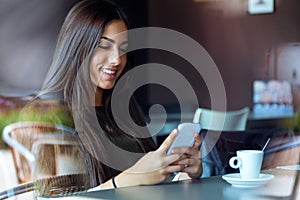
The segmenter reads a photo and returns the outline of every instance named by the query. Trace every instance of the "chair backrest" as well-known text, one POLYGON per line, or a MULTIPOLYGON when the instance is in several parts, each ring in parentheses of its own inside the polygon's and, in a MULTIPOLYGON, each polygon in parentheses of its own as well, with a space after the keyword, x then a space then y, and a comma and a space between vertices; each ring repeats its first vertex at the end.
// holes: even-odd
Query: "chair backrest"
POLYGON ((204 129, 220 131, 232 131, 236 130, 238 131, 245 130, 248 116, 249 114, 249 110, 248 106, 243 108, 239 110, 229 111, 223 111, 225 112, 212 110, 202 108, 198 108, 195 112, 193 120, 194 123, 200 123, 203 130, 204 129))
MULTIPOLYGON (((44 178, 58 175, 67 174, 67 172, 59 172, 59 162, 63 165, 65 160, 72 156, 79 163, 84 163, 80 161, 79 147, 73 135, 75 131, 71 128, 66 126, 37 122, 18 122, 6 126, 3 130, 3 139, 10 147, 12 151, 18 178, 20 183, 31 181, 35 178, 44 178)), ((82 170, 73 170, 68 173, 73 173, 82 170)))

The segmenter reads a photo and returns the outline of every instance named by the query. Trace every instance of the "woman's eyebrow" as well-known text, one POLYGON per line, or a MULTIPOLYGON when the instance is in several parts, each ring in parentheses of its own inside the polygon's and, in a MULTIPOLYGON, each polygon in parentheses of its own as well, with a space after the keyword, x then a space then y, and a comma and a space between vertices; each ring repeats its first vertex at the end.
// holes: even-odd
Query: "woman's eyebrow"
POLYGON ((104 39, 110 41, 111 43, 115 43, 115 41, 113 39, 102 36, 101 39, 104 39))
MULTIPOLYGON (((112 43, 115 43, 115 39, 114 41, 113 39, 103 36, 100 38, 103 39, 107 40, 112 43)), ((128 44, 128 41, 127 40, 121 43, 123 45, 124 44, 128 44)))

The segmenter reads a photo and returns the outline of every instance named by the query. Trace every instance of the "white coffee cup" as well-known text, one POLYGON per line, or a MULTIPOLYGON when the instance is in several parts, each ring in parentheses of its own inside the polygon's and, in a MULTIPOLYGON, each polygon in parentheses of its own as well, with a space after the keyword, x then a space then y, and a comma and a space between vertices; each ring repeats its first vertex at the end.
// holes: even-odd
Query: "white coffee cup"
POLYGON ((255 179, 259 178, 261 168, 263 159, 263 156, 264 152, 260 150, 239 150, 236 157, 232 157, 229 161, 230 166, 235 169, 239 168, 240 174, 242 179, 255 179))

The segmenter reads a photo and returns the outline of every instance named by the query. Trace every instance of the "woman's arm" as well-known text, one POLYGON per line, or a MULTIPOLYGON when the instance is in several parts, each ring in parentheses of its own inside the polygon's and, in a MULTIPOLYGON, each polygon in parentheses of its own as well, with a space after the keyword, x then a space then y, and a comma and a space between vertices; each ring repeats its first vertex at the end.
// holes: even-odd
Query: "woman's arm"
MULTIPOLYGON (((171 155, 167 156, 166 153, 168 149, 174 140, 178 133, 179 132, 175 129, 166 139, 158 149, 154 151, 149 152, 145 155, 139 160, 131 167, 118 175, 114 179, 115 183, 117 187, 123 187, 141 185, 148 185, 161 183, 171 176, 175 172, 182 171, 184 166, 181 164, 171 164, 176 162, 182 155, 175 153, 171 155)), ((111 178, 110 180, 102 184, 101 189, 115 188, 114 187, 113 183, 111 178)))

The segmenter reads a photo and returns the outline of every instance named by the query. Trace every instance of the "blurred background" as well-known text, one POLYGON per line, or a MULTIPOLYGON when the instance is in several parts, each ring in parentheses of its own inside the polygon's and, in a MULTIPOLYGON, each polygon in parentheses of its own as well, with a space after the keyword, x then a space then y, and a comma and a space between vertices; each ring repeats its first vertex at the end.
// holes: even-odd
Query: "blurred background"
MULTIPOLYGON (((274 0, 275 9, 272 13, 248 14, 248 0, 136 0, 116 0, 120 5, 127 11, 132 27, 155 26, 169 28, 185 34, 192 38, 205 48, 215 62, 223 78, 226 90, 228 109, 236 109, 246 106, 253 107, 253 84, 255 80, 279 79, 274 62, 270 59, 279 45, 300 42, 300 0, 274 0)), ((49 68, 54 50, 59 29, 67 12, 78 0, 53 0, 49 1, 31 0, 0 0, 0 93, 8 95, 22 95, 39 90, 49 68)), ((202 79, 184 59, 170 53, 157 50, 146 50, 137 53, 136 65, 148 62, 157 62, 171 66, 187 76, 198 96, 200 106, 210 107, 210 98, 205 84, 202 79)), ((148 106, 154 103, 160 103, 171 107, 178 103, 173 93, 166 88, 156 85, 149 85, 139 89, 136 93, 143 108, 147 109, 148 106)), ((297 70, 299 63, 296 69, 285 66, 287 77, 292 84, 298 79, 297 70)))

